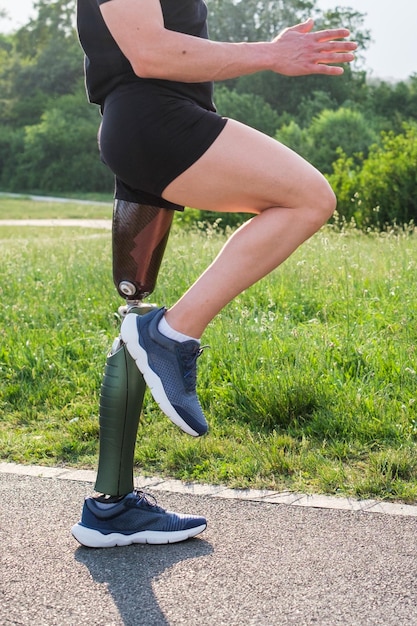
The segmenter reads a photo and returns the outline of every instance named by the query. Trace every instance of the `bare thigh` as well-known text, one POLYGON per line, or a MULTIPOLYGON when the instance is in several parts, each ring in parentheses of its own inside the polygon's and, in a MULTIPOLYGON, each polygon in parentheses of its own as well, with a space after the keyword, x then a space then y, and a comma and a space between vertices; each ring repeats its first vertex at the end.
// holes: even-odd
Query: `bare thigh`
POLYGON ((277 141, 247 126, 233 120, 229 120, 219 136, 202 157, 166 187, 163 193, 164 198, 175 203, 204 210, 227 212, 242 212, 259 213, 271 207, 302 208, 333 200, 334 196, 326 180, 314 167, 294 152, 277 141))

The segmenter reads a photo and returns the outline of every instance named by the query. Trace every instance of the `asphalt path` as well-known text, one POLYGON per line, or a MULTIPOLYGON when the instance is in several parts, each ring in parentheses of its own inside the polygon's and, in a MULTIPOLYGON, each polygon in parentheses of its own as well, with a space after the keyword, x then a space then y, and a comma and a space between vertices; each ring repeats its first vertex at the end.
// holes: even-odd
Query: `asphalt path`
POLYGON ((0 625, 110 626, 117 625, 169 626, 334 625, 352 626, 417 624, 417 571, 416 548, 417 518, 356 511, 329 510, 192 495, 158 492, 158 502, 169 509, 207 515, 208 529, 197 538, 181 543, 163 546, 136 545, 123 548, 89 549, 79 546, 70 533, 71 526, 78 521, 84 497, 91 494, 92 483, 0 473, 0 537, 1 541, 0 572, 0 625))

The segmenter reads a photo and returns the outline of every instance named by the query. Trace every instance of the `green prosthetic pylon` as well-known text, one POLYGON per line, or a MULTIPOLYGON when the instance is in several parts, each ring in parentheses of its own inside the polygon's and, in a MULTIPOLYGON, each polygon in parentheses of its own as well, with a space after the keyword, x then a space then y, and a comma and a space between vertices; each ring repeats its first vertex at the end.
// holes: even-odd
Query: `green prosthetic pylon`
MULTIPOLYGON (((99 419, 100 423, 100 446, 99 461, 95 488, 98 492, 114 496, 127 494, 132 491, 134 486, 133 477, 134 454, 141 409, 146 386, 145 382, 134 361, 127 351, 125 346, 118 337, 115 341, 107 359, 101 390, 99 419)), ((142 305, 130 309, 130 312, 142 314, 150 311, 152 307, 148 305, 142 305)))
MULTIPOLYGON (((133 476, 134 454, 141 410, 146 386, 143 378, 120 338, 117 338, 107 358, 100 396, 100 447, 98 469, 95 487, 98 492, 111 496, 125 495, 134 489, 133 476)), ((119 310, 123 316, 130 312, 146 315, 154 306, 142 303, 143 298, 151 294, 154 288, 173 219, 174 210, 117 199, 114 204, 112 233, 113 241, 113 280, 120 295, 127 299, 127 304, 119 310)))

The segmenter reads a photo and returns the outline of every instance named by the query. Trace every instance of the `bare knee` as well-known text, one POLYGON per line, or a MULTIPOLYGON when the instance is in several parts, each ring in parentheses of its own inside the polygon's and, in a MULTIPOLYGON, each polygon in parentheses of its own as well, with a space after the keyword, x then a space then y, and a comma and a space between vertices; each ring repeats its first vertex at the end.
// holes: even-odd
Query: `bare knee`
POLYGON ((319 184, 316 185, 311 191, 310 200, 308 203, 308 208, 309 220, 311 223, 312 230, 317 230, 328 221, 336 209, 337 201, 335 194, 327 180, 323 177, 319 184))
POLYGON ((325 188, 323 196, 323 211, 325 215, 325 221, 327 221, 332 215, 336 209, 337 203, 337 199, 335 193, 326 179, 324 179, 324 186, 325 188))

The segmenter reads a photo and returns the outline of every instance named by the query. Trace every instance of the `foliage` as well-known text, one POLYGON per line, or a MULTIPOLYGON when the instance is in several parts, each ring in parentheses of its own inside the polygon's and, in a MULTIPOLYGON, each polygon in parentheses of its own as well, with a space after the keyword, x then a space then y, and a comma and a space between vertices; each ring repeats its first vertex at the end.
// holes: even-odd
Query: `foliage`
POLYGON ((240 93, 251 93, 263 97, 265 101, 281 115, 286 113, 296 120, 300 114, 300 106, 315 98, 318 92, 325 93, 334 106, 341 106, 355 98, 355 94, 362 91, 363 78, 361 73, 356 74, 347 69, 342 76, 334 77, 315 75, 300 77, 290 77, 274 74, 268 71, 240 77, 235 82, 234 88, 240 93))
POLYGON ((309 0, 294 0, 290 2, 282 0, 207 0, 209 15, 210 35, 212 39, 219 41, 269 41, 285 28, 309 17, 315 3, 309 0))
POLYGON ((39 124, 26 127, 23 143, 22 151, 18 158, 15 171, 9 180, 9 189, 16 191, 23 189, 39 190, 46 189, 52 192, 64 192, 69 189, 81 191, 88 188, 106 190, 112 189, 112 176, 98 158, 97 136, 98 117, 95 109, 84 106, 84 93, 77 94, 63 96, 56 101, 56 106, 44 113, 39 124), (91 123, 94 118, 96 123, 91 123), (37 167, 32 167, 35 162, 37 167))
POLYGON ((75 0, 38 0, 34 7, 38 9, 38 15, 13 35, 7 38, 8 52, 0 71, 0 90, 4 94, 3 109, 0 122, 19 127, 38 122, 43 112, 51 106, 57 96, 75 92, 83 82, 82 67, 83 56, 74 29, 75 0))
POLYGON ((362 227, 386 228, 390 223, 406 224, 417 221, 417 198, 415 193, 417 186, 417 123, 404 124, 403 132, 397 135, 392 131, 382 133, 380 145, 376 144, 372 147, 367 158, 360 164, 355 165, 353 159, 342 153, 334 165, 334 170, 329 179, 339 199, 339 211, 347 220, 354 218, 362 227))
POLYGON ((277 134, 277 139, 299 152, 320 170, 325 173, 331 173, 333 163, 336 159, 340 148, 349 158, 356 155, 362 159, 367 155, 370 145, 377 141, 377 133, 373 130, 368 121, 361 112, 341 107, 335 111, 323 110, 314 118, 308 128, 302 129, 293 121, 280 129, 277 134))
POLYGON ((0 126, 0 185, 10 189, 10 182, 15 174, 16 164, 18 155, 22 154, 24 145, 24 129, 19 129, 15 130, 7 126, 0 126))
POLYGON ((379 81, 370 88, 368 98, 368 102, 364 104, 380 122, 386 130, 392 130, 396 132, 401 132, 402 123, 406 120, 413 120, 417 121, 417 74, 413 74, 407 82, 401 81, 393 85, 383 81, 379 81))
POLYGON ((34 58, 54 40, 63 41, 72 41, 74 37, 75 0, 35 0, 34 7, 37 13, 36 17, 32 19, 23 27, 16 34, 17 51, 25 58, 34 58))
POLYGON ((309 128, 310 140, 313 146, 313 150, 309 155, 310 159, 314 157, 314 162, 317 167, 326 173, 331 171, 331 165, 337 156, 337 151, 340 146, 349 157, 358 154, 366 155, 370 145, 376 141, 377 136, 370 125, 361 112, 342 107, 335 111, 323 110, 318 116, 314 118, 309 128))
POLYGON ((223 86, 217 86, 215 92, 215 100, 217 109, 220 115, 238 120, 271 136, 274 135, 279 125, 279 117, 269 104, 264 101, 262 97, 247 93, 245 94, 230 90, 223 86))
POLYGON ((327 91, 317 90, 303 97, 298 107, 297 118, 297 123, 303 128, 307 127, 310 124, 314 117, 318 116, 323 110, 335 110, 339 107, 337 103, 327 91))

